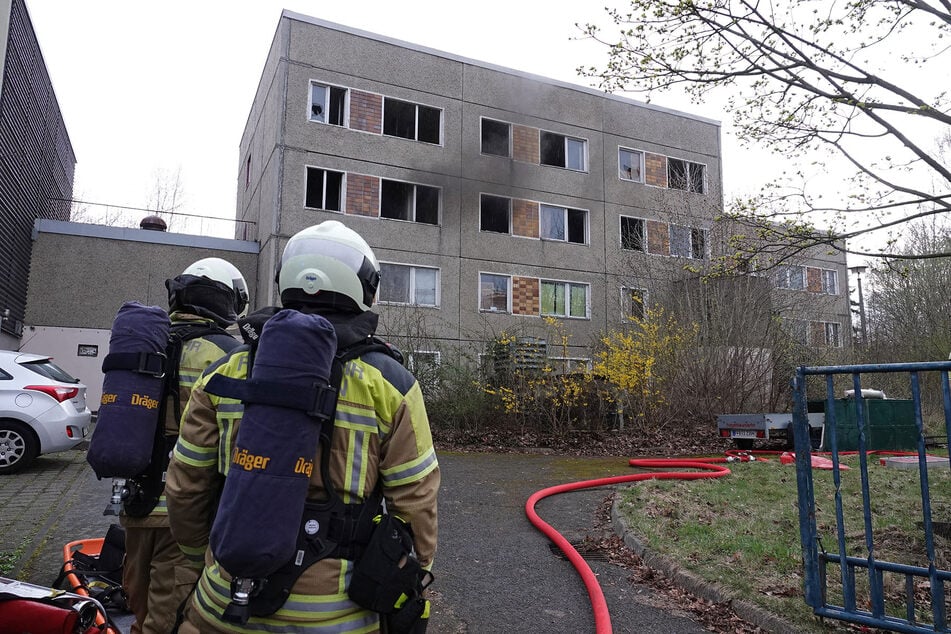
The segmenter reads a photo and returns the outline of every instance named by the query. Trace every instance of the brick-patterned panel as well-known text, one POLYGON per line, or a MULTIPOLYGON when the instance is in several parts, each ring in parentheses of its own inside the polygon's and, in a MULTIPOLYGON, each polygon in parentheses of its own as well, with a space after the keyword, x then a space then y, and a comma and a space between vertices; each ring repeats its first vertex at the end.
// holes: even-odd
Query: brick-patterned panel
POLYGON ((382 133, 382 95, 350 90, 350 118, 349 125, 351 129, 378 134, 382 133))
POLYGON ((513 218, 513 234, 518 236, 539 238, 539 204, 533 201, 514 199, 512 204, 513 218))
POLYGON ((347 183, 346 213, 352 215, 379 217, 380 178, 357 174, 347 174, 347 183))
POLYGON ((665 188, 668 186, 667 173, 667 160, 666 156, 649 153, 645 153, 645 180, 646 184, 665 188))
POLYGON ((519 277, 513 276, 512 307, 512 313, 522 315, 540 315, 540 303, 539 278, 519 277))
POLYGON ((513 125, 513 151, 515 160, 537 164, 540 162, 539 155, 539 129, 523 126, 513 125))
POLYGON ((815 346, 822 346, 826 344, 825 339, 825 328, 823 322, 809 322, 810 338, 809 344, 815 346))
POLYGON ((664 255, 665 256, 670 255, 670 251, 669 228, 667 223, 654 220, 647 220, 647 232, 648 252, 652 254, 664 255))
POLYGON ((821 293, 822 291, 821 269, 813 267, 806 267, 807 283, 807 291, 815 293, 821 293))

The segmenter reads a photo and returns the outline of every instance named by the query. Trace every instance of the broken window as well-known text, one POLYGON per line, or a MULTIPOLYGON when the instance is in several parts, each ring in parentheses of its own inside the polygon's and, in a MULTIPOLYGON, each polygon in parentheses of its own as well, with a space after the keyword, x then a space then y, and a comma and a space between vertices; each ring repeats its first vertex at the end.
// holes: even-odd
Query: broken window
POLYGON ((822 324, 823 339, 822 344, 831 347, 841 347, 840 334, 840 324, 836 322, 821 322, 822 324))
POLYGON ((480 273, 480 302, 479 307, 481 311, 498 312, 510 312, 509 303, 511 278, 506 275, 501 275, 484 273, 480 273))
POLYGON ((705 193, 705 166, 701 164, 673 158, 668 158, 667 162, 668 168, 668 187, 672 189, 676 189, 698 193, 705 193))
POLYGON ((838 294, 837 271, 822 269, 821 272, 822 292, 826 294, 834 295, 838 294))
POLYGON ((588 318, 588 285, 568 282, 541 280, 541 315, 577 318, 588 318))
POLYGON ((796 265, 780 265, 776 271, 776 286, 783 289, 802 290, 805 288, 805 267, 796 265))
POLYGON ((311 83, 311 98, 309 120, 317 122, 341 126, 345 126, 345 117, 347 89, 333 86, 311 83))
POLYGON ((438 224, 439 192, 438 188, 397 181, 383 179, 381 187, 381 217, 430 224, 438 224))
POLYGON ((440 119, 441 113, 439 109, 385 97, 384 101, 383 124, 383 134, 400 137, 435 144, 440 143, 440 119))
POLYGON ((644 154, 640 151, 619 148, 619 179, 637 182, 643 182, 643 168, 644 154))
POLYGON ((387 263, 381 263, 381 277, 379 295, 379 302, 424 306, 438 306, 438 269, 426 267, 387 263))
POLYGON ((490 195, 482 193, 480 201, 480 230, 485 231, 504 233, 510 233, 511 200, 508 198, 490 195))
POLYGON ((342 211, 343 173, 311 167, 307 167, 305 193, 305 207, 335 211, 342 211))
POLYGON ((645 251, 645 224, 643 219, 624 216, 620 216, 621 243, 621 248, 628 250, 645 251))
POLYGON ((672 256, 696 259, 704 259, 706 255, 706 245, 705 230, 691 227, 675 225, 670 225, 670 253, 672 256))
POLYGON ((692 228, 691 231, 691 257, 694 259, 705 259, 706 255, 706 231, 702 229, 692 228))
POLYGON ((585 171, 586 141, 550 132, 542 131, 540 135, 540 160, 541 164, 567 168, 580 171, 585 171))
POLYGON ((542 204, 540 208, 541 239, 557 240, 582 244, 586 244, 586 211, 542 204))
POLYGON ((486 154, 507 157, 511 157, 511 144, 510 140, 511 126, 507 123, 483 118, 481 126, 481 153, 486 154))

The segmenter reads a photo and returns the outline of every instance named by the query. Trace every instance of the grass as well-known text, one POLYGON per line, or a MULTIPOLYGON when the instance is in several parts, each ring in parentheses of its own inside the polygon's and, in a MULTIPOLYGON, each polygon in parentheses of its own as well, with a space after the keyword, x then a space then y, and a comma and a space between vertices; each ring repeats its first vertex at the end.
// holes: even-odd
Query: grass
MULTIPOLYGON (((620 509, 631 528, 653 551, 666 554, 685 569, 731 590, 738 596, 803 627, 805 632, 827 632, 836 629, 836 622, 820 623, 804 600, 795 466, 781 465, 774 455, 769 462, 733 463, 730 475, 715 479, 687 480, 648 480, 621 491, 620 509)), ((923 533, 915 524, 922 520, 920 484, 917 471, 880 467, 876 456, 869 457, 869 487, 872 511, 872 528, 876 559, 927 567, 923 533)), ((860 473, 857 456, 845 456, 842 463, 853 468, 841 472, 841 491, 847 554, 867 558, 863 517, 860 473)), ((836 493, 831 470, 813 470, 817 528, 820 540, 827 552, 838 552, 835 509, 836 493)), ((933 522, 951 522, 951 469, 931 469, 929 476, 933 522)), ((892 580, 886 573, 884 586, 890 614, 904 618, 904 576, 892 580)), ((951 543, 935 531, 936 562, 941 569, 949 569, 951 543)), ((842 605, 838 565, 828 566, 829 601, 842 605)), ((921 619, 930 619, 927 604, 927 579, 916 587, 921 619)), ((867 603, 867 573, 856 570, 859 607, 867 603)))

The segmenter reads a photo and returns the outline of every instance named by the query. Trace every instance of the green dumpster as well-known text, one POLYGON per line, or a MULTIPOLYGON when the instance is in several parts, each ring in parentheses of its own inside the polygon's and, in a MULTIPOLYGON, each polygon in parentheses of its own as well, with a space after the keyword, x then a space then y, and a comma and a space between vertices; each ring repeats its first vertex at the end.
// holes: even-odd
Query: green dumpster
MULTIPOLYGON (((866 450, 913 450, 917 448, 918 434, 915 424, 913 400, 907 399, 864 399, 863 404, 865 411, 865 422, 864 427, 866 450)), ((854 451, 859 449, 859 431, 857 421, 856 400, 852 398, 835 399, 834 409, 837 438, 837 447, 839 451, 854 451)), ((830 441, 827 436, 825 446, 830 447, 830 441)))

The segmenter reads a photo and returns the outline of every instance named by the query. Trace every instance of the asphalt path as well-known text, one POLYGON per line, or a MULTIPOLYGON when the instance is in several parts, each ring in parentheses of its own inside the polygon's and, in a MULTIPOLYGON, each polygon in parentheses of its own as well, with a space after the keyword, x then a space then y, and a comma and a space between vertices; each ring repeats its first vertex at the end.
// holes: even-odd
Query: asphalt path
MULTIPOLYGON (((470 454, 439 452, 442 482, 439 500, 439 544, 434 570, 436 579, 432 586, 433 612, 428 630, 431 634, 560 633, 576 634, 595 631, 591 604, 583 582, 573 567, 530 522, 525 515, 525 502, 534 492, 554 485, 629 473, 626 458, 585 458, 524 454, 470 454)), ((62 565, 64 544, 71 541, 101 536, 116 518, 102 516, 109 496, 110 481, 98 481, 85 461, 85 453, 79 449, 41 457, 23 473, 0 477, 0 551, 17 553, 8 576, 42 585, 50 585, 62 565)), ((708 631, 656 595, 649 587, 631 584, 628 571, 592 554, 585 555, 598 578, 606 599, 614 632, 645 634, 698 634, 708 631)), ((561 494, 541 501, 536 508, 540 516, 573 543, 587 536, 599 537, 613 528, 597 526, 597 508, 612 492, 610 486, 561 494)))

